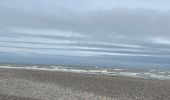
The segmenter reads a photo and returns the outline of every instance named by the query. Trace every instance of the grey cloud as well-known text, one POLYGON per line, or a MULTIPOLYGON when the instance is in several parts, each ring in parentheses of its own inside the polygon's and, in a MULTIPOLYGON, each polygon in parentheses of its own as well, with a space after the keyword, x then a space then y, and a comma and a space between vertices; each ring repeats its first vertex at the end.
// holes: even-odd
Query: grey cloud
POLYGON ((133 44, 134 41, 141 42, 147 41, 148 42, 153 42, 149 40, 152 38, 161 37, 159 36, 165 37, 169 36, 169 32, 170 30, 168 26, 170 26, 170 15, 169 11, 161 11, 149 9, 145 9, 139 8, 138 9, 120 8, 115 9, 106 11, 104 10, 84 12, 80 12, 68 11, 63 12, 59 10, 54 13, 40 12, 34 12, 18 10, 14 10, 8 9, 7 12, 5 8, 1 10, 2 14, 1 19, 0 19, 2 23, 0 25, 3 27, 25 27, 43 29, 50 29, 66 31, 76 32, 94 37, 95 39, 100 41, 117 42, 129 43, 133 44))
POLYGON ((64 51, 68 53, 72 51, 77 52, 91 52, 88 54, 97 57, 105 57, 101 59, 105 59, 110 57, 115 60, 116 56, 120 61, 123 59, 134 61, 146 63, 163 62, 160 58, 169 59, 170 57, 170 51, 165 50, 170 48, 169 44, 159 44, 152 41, 158 37, 162 37, 170 40, 170 27, 170 11, 138 8, 116 8, 109 10, 87 11, 77 12, 79 11, 66 10, 58 9, 54 12, 38 11, 22 10, 6 8, 1 7, 0 12, 1 13, 0 20, 0 26, 2 31, 0 31, 1 38, 8 38, 10 39, 5 41, 1 40, 0 43, 12 44, 9 46, 1 46, 9 49, 14 47, 16 50, 25 49, 29 49, 37 51, 40 50, 57 50, 64 51), (53 30, 65 32, 71 32, 72 36, 56 36, 57 32, 49 35, 48 31, 43 34, 36 34, 35 31, 31 34, 25 30, 26 31, 19 32, 11 31, 11 29, 23 29, 28 28, 34 30, 38 30, 42 31, 47 30, 53 30), (38 39, 36 41, 30 40, 26 40, 21 43, 20 39, 16 39, 16 37, 21 37, 38 39), (30 45, 41 45, 51 46, 48 48, 43 48, 39 47, 35 48, 30 45), (146 61, 147 56, 144 55, 150 55, 150 57, 156 57, 155 60, 151 60, 146 61), (71 41, 68 43, 58 43, 54 41, 56 40, 60 41, 65 40, 71 41), (73 33, 78 33, 83 35, 85 37, 73 37, 77 35, 73 33), (44 42, 38 42, 39 39, 48 39, 44 42), (131 56, 129 55, 134 55, 135 57, 128 59, 127 56, 131 56), (97 48, 101 48, 98 50, 90 49, 91 47, 97 48), (51 42, 47 40, 53 40, 55 43, 49 43, 51 42), (119 58, 121 54, 126 58, 119 58), (56 45, 60 46, 62 48, 55 48, 56 45), (89 49, 82 49, 79 47, 85 47, 89 49), (117 53, 120 55, 113 55, 117 53), (19 43, 14 45, 13 43, 19 43), (29 44, 30 46, 28 46, 25 44, 29 44), (104 50, 106 49, 112 49, 110 50, 104 50), (23 43, 26 47, 22 45, 23 43), (141 51, 134 51, 139 50, 141 51))
POLYGON ((63 43, 61 44, 54 43, 56 44, 45 43, 27 42, 15 42, 17 41, 12 42, 4 41, 4 44, 3 41, 0 41, 1 48, 3 48, 4 47, 9 49, 12 48, 20 50, 21 49, 28 50, 32 50, 36 52, 38 52, 44 50, 53 51, 54 53, 54 54, 58 52, 57 50, 70 51, 81 51, 82 53, 85 52, 90 52, 91 55, 95 54, 97 51, 97 55, 96 56, 101 54, 104 55, 111 55, 130 56, 141 56, 146 57, 144 56, 162 57, 169 57, 170 55, 170 53, 165 50, 153 49, 148 50, 147 48, 145 49, 133 48, 129 49, 131 48, 114 47, 110 48, 102 47, 103 46, 98 47, 94 45, 93 47, 83 45, 83 44, 80 45, 68 43, 70 44, 67 45, 63 43), (6 44, 9 43, 11 44, 6 44))
POLYGON ((54 13, 40 12, 34 12, 14 10, 7 9, 1 10, 2 15, 0 20, 2 21, 1 25, 12 25, 11 27, 24 27, 22 26, 29 27, 40 28, 40 29, 44 28, 48 29, 52 28, 54 29, 66 31, 77 32, 84 34, 97 35, 101 34, 103 36, 102 34, 107 34, 105 35, 116 37, 116 36, 125 37, 129 35, 133 35, 133 37, 146 36, 152 36, 169 35, 170 30, 168 26, 170 26, 170 15, 169 11, 161 11, 149 9, 144 9, 140 8, 136 9, 122 8, 114 8, 116 9, 106 11, 104 10, 94 11, 84 12, 64 11, 66 12, 59 11, 54 13))

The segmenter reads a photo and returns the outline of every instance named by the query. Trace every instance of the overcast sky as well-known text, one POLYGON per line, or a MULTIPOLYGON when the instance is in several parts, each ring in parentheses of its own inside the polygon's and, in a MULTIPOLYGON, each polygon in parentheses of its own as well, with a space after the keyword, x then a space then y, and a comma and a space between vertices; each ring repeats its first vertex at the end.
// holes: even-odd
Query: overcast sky
POLYGON ((78 64, 97 65, 120 66, 161 66, 170 65, 170 9, 170 0, 0 0, 0 62, 17 63, 32 63, 65 64, 78 64))

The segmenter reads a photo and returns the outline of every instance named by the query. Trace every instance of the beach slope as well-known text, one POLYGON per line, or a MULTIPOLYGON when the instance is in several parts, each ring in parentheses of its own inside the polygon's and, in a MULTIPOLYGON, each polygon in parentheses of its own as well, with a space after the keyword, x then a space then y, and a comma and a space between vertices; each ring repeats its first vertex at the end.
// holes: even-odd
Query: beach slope
POLYGON ((122 77, 117 76, 99 75, 94 75, 79 73, 62 72, 56 71, 29 70, 27 69, 14 69, 0 68, 0 100, 170 100, 170 81, 166 80, 143 79, 138 78, 122 77))

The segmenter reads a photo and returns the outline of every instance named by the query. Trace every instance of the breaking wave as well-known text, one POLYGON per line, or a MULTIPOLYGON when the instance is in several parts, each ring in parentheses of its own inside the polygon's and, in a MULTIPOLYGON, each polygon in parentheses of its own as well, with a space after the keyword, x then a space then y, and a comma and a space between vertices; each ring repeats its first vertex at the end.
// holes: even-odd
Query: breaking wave
POLYGON ((154 69, 144 70, 138 69, 138 70, 123 68, 106 68, 94 67, 96 68, 92 67, 91 68, 83 67, 73 67, 54 65, 56 66, 48 65, 49 66, 41 65, 0 65, 0 68, 6 68, 23 69, 30 69, 39 70, 56 71, 70 72, 79 73, 93 74, 110 75, 118 76, 131 77, 139 78, 150 79, 155 79, 166 80, 170 80, 170 69, 169 71, 165 70, 167 71, 159 71, 154 69))

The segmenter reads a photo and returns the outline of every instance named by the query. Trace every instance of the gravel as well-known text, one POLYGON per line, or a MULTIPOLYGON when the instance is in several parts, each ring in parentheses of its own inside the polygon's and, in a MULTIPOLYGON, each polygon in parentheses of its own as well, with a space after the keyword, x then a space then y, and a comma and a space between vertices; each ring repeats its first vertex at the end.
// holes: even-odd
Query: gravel
POLYGON ((0 100, 170 100, 170 81, 166 80, 145 79, 135 78, 123 77, 115 76, 99 75, 95 75, 75 73, 66 72, 52 71, 29 70, 19 69, 5 69, 1 68, 0 71, 0 100))

